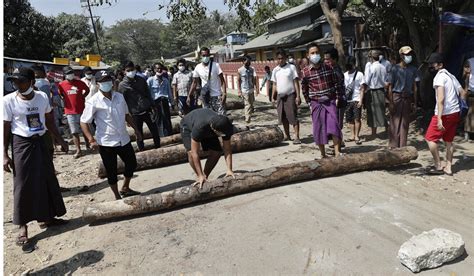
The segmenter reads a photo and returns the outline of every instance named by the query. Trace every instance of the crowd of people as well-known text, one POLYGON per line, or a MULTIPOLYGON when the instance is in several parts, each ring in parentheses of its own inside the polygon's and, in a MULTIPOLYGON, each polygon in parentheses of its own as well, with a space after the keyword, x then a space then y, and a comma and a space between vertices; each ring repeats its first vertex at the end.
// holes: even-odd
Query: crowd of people
MULTIPOLYGON (((4 171, 14 173, 14 214, 13 223, 20 226, 17 244, 23 246, 28 244, 27 222, 35 220, 44 228, 68 222, 58 218, 66 213, 52 159, 56 143, 66 153, 69 147, 58 130, 65 115, 76 151, 73 158, 80 158, 83 154, 80 140, 82 135, 86 150, 98 151, 107 173, 107 180, 116 199, 140 194, 130 188, 130 183, 137 166, 137 160, 126 125, 134 129, 138 151, 144 150, 143 123, 150 129, 155 149, 160 147, 160 137, 172 135, 171 111, 177 108, 182 117, 180 131, 188 156, 188 161, 197 178, 194 185, 202 188, 223 153, 227 167, 226 176, 233 177, 231 140, 234 130, 226 111, 227 85, 220 65, 211 58, 209 49, 204 47, 200 50, 201 60, 192 71, 184 59, 176 61, 176 70, 157 63, 143 71, 131 61, 114 74, 106 70, 94 71, 89 67, 83 68, 81 80, 70 66, 64 66, 62 75, 45 71, 42 66, 24 67, 5 77, 4 116, 4 171), (118 188, 117 167, 118 156, 125 164, 123 187, 118 188), (209 153, 203 169, 199 155, 201 149, 209 153), (12 159, 9 152, 11 146, 12 159)), ((298 111, 303 99, 310 106, 313 138, 324 159, 333 154, 337 159, 342 155, 345 142, 364 143, 361 137, 362 109, 367 108, 367 124, 372 130, 368 139, 377 137, 377 128, 384 128, 389 136, 387 147, 392 148, 407 146, 409 125, 417 106, 419 73, 413 64, 414 52, 408 45, 399 49, 398 63, 388 62, 380 51, 374 50, 369 53, 370 60, 362 71, 357 70, 354 57, 345 58, 345 68, 340 67, 338 52, 334 48, 323 53, 317 44, 310 44, 300 66, 295 66, 295 59, 283 50, 277 52, 278 65, 272 70, 266 65, 263 81, 259 88, 256 71, 247 55, 242 60, 242 66, 237 71, 237 92, 245 104, 244 112, 245 122, 250 125, 254 110, 255 97, 264 92, 276 108, 279 120, 283 126, 285 140, 300 144, 300 125, 298 111), (350 128, 350 137, 343 138, 344 118, 350 128), (333 147, 325 149, 330 140, 333 147), (293 137, 289 133, 292 125, 293 137)), ((433 86, 436 99, 433 116, 425 136, 434 161, 426 173, 452 175, 453 139, 461 120, 465 120, 464 131, 472 134, 474 127, 473 111, 474 79, 470 70, 474 65, 474 58, 469 59, 464 66, 463 84, 444 68, 445 59, 442 54, 434 53, 427 59, 434 77, 433 86), (446 144, 446 160, 441 162, 438 147, 440 140, 446 144), (465 102, 471 103, 471 109, 467 112, 465 102)))

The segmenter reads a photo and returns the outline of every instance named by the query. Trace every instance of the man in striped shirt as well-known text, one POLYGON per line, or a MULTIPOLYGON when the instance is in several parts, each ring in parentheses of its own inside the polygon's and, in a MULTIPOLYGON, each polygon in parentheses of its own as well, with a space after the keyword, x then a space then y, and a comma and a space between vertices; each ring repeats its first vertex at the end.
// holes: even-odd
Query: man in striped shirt
POLYGON ((344 91, 343 85, 339 80, 335 71, 332 67, 327 65, 322 62, 320 49, 317 44, 310 44, 308 47, 308 57, 310 61, 309 65, 302 70, 302 84, 303 94, 307 103, 311 106, 313 133, 313 137, 321 152, 322 158, 326 158, 325 146, 328 142, 329 138, 332 138, 335 150, 335 156, 338 157, 340 153, 341 140, 342 134, 338 118, 337 107, 341 101, 344 91))

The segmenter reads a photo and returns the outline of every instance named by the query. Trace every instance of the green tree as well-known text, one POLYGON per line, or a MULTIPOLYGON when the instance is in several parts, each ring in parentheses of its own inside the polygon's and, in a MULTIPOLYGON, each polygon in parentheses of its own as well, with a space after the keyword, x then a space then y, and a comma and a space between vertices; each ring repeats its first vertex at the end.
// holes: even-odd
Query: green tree
POLYGON ((53 43, 55 28, 55 22, 53 18, 44 16, 33 9, 27 0, 4 0, 4 56, 21 58, 45 60, 51 60, 56 50, 53 43))
POLYGON ((91 53, 97 53, 93 31, 88 18, 82 15, 61 13, 55 18, 56 24, 56 29, 54 39, 54 43, 58 52, 63 56, 70 58, 81 57, 85 57, 86 54, 91 53))

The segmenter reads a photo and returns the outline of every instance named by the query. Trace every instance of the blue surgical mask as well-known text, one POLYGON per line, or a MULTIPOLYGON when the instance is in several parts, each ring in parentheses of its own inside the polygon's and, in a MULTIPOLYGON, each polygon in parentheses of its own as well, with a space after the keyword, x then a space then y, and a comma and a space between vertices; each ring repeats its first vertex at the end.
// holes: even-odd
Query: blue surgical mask
POLYGON ((406 64, 410 64, 412 61, 412 56, 403 56, 403 59, 406 64))
POLYGON ((103 92, 107 93, 111 91, 113 86, 113 85, 112 81, 106 81, 108 82, 103 82, 99 83, 99 89, 103 92))
POLYGON ((201 60, 203 64, 204 62, 205 64, 209 63, 210 59, 210 57, 208 56, 204 56, 204 58, 203 56, 201 60))
POLYGON ((314 54, 312 55, 311 55, 309 59, 310 59, 311 63, 316 64, 320 62, 321 58, 320 54, 314 54))

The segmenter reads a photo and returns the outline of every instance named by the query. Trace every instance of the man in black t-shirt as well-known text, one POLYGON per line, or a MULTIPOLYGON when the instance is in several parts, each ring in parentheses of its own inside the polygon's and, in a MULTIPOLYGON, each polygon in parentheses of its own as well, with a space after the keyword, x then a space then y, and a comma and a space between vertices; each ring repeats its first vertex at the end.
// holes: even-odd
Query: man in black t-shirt
POLYGON ((197 109, 187 114, 181 122, 181 132, 183 143, 188 153, 188 159, 191 166, 198 177, 197 181, 193 185, 199 184, 199 188, 201 188, 220 158, 223 149, 227 167, 226 176, 234 176, 232 169, 232 152, 230 139, 233 134, 233 126, 229 119, 225 116, 219 115, 215 112, 209 109, 197 109), (200 161, 199 152, 201 144, 203 152, 208 150, 209 154, 203 171, 200 161), (222 137, 223 143, 223 148, 222 148, 218 137, 222 137))

